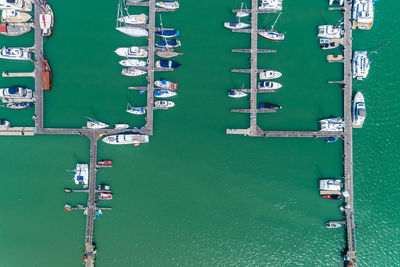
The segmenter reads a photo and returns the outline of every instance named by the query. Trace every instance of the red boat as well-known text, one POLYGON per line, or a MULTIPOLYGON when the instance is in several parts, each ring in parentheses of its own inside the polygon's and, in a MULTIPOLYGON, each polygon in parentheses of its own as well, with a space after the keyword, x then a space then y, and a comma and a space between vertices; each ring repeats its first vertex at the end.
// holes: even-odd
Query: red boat
POLYGON ((323 198, 327 199, 340 200, 343 198, 339 195, 323 195, 323 198))
POLYGON ((43 58, 42 75, 41 77, 42 81, 42 86, 43 90, 51 90, 52 82, 52 72, 50 66, 48 62, 45 58, 43 58))
POLYGON ((104 192, 100 193, 99 192, 98 199, 103 200, 109 200, 113 198, 111 197, 113 197, 111 193, 102 193, 104 192))
POLYGON ((103 161, 99 161, 98 160, 97 165, 102 166, 112 166, 112 161, 110 160, 101 160, 103 161))

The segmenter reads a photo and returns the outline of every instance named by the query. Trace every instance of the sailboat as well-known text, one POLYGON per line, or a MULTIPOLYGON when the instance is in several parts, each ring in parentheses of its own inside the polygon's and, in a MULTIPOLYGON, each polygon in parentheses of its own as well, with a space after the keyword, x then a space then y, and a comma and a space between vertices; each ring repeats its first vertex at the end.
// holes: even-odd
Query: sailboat
POLYGON ((93 119, 88 117, 87 120, 88 118, 87 124, 87 128, 92 129, 101 129, 109 127, 109 125, 99 121, 93 119))
POLYGON ((127 59, 119 61, 119 64, 126 67, 146 67, 147 64, 146 61, 136 59, 132 59, 128 58, 127 59))
MULTIPOLYGON (((166 38, 178 36, 179 35, 179 31, 175 30, 164 30, 163 27, 162 18, 160 14, 160 21, 161 31, 156 31, 155 34, 162 37, 165 40, 159 44, 162 46, 165 44, 164 47, 156 48, 156 55, 163 58, 171 58, 179 55, 183 54, 175 51, 174 51, 173 47, 177 47, 176 46, 170 47, 168 42, 166 38)), ((177 45, 179 42, 179 46, 180 44, 179 40, 177 40, 177 45)))
POLYGON ((119 20, 120 16, 121 13, 122 15, 122 9, 121 5, 118 6, 117 21, 116 30, 117 30, 127 35, 134 37, 148 37, 148 32, 146 29, 135 27, 130 26, 125 22, 126 21, 122 22, 119 20))
POLYGON ((142 115, 146 113, 146 109, 143 107, 134 107, 132 106, 128 103, 126 111, 127 112, 131 114, 138 115, 142 115))
POLYGON ((241 9, 240 11, 236 13, 236 17, 241 18, 249 16, 249 13, 243 11, 242 6, 243 8, 243 1, 242 3, 241 9))
POLYGON ((146 24, 148 18, 146 14, 142 13, 143 14, 134 15, 130 15, 127 8, 126 4, 121 1, 119 3, 120 9, 119 7, 120 12, 119 15, 122 15, 117 18, 117 21, 125 23, 125 24, 134 25, 146 24), (124 8, 127 15, 125 16, 123 16, 123 10, 124 8), (124 5, 123 9, 122 6, 122 5, 124 5))
MULTIPOLYGON (((235 29, 242 29, 250 26, 250 24, 246 23, 240 22, 240 18, 243 16, 236 16, 238 17, 238 21, 225 22, 224 24, 224 28, 225 27, 232 30, 235 29)), ((243 2, 241 6, 241 11, 237 13, 243 14, 242 13, 243 5, 243 2)))
POLYGON ((259 31, 258 34, 260 36, 266 39, 272 40, 275 41, 280 41, 284 40, 285 34, 283 33, 279 33, 275 30, 274 29, 275 25, 277 22, 279 18, 282 13, 281 11, 276 19, 270 30, 259 31))

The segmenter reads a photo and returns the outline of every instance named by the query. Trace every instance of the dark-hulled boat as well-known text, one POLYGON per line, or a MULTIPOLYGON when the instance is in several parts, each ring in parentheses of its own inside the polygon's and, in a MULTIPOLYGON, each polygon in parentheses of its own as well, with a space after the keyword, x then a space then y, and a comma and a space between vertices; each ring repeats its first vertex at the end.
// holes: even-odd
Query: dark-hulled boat
POLYGON ((278 105, 266 102, 263 102, 259 104, 259 108, 262 109, 273 109, 275 110, 282 109, 282 107, 278 105))

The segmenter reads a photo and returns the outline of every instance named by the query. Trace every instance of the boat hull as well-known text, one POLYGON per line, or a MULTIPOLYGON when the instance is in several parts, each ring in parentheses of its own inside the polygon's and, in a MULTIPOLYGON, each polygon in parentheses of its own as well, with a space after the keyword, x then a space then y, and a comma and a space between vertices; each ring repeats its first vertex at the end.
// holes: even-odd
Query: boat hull
POLYGON ((133 37, 148 37, 148 31, 144 29, 140 28, 132 27, 128 27, 125 26, 121 27, 117 27, 116 30, 120 31, 120 32, 133 37))

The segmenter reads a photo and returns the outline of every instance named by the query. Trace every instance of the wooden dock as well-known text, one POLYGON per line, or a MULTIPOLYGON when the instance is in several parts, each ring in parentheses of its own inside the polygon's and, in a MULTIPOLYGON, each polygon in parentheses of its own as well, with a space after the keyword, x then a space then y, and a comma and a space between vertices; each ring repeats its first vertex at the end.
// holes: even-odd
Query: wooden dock
POLYGON ((9 77, 18 77, 16 78, 26 77, 35 78, 35 72, 14 72, 16 73, 12 72, 2 72, 2 77, 8 78, 9 77))
POLYGON ((35 130, 38 131, 44 127, 44 96, 41 77, 42 73, 43 59, 44 54, 43 47, 43 36, 41 35, 40 22, 40 9, 34 1, 35 26, 34 41, 35 52, 37 60, 34 71, 35 73, 35 92, 36 96, 35 111, 35 130))

